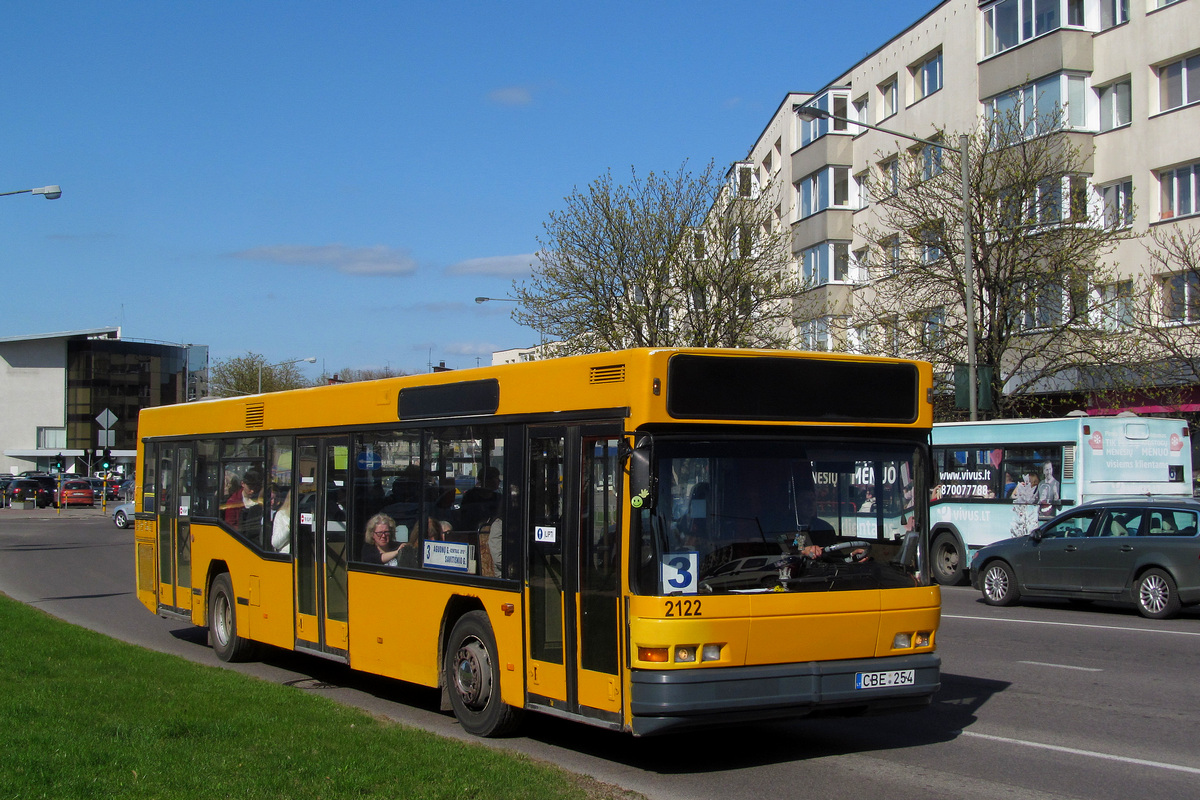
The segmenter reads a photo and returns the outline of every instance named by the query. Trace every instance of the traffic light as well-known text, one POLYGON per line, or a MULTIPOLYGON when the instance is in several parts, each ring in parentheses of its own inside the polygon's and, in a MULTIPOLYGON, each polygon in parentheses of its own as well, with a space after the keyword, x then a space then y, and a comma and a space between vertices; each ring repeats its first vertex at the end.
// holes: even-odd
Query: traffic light
POLYGON ((108 470, 111 466, 111 452, 110 448, 104 448, 101 460, 101 469, 108 470))
POLYGON ((54 466, 53 464, 55 470, 61 472, 63 468, 63 457, 61 453, 60 453, 55 456, 54 466))

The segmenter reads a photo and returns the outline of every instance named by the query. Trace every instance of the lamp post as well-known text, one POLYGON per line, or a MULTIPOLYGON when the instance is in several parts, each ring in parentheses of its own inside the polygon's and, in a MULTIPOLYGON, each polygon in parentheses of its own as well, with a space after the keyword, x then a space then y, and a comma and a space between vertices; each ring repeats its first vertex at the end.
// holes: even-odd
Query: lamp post
MULTIPOLYGON (((306 357, 273 364, 267 366, 272 368, 304 362, 311 363, 316 363, 316 357, 306 357)), ((264 366, 260 361, 258 368, 258 393, 262 394, 262 373, 264 366)))
MULTIPOLYGON (((968 393, 970 418, 974 422, 978 417, 977 375, 977 363, 975 341, 975 331, 973 255, 970 221, 971 201, 970 197, 969 136, 962 133, 959 138, 959 146, 961 170, 961 186, 964 282, 965 288, 965 314, 967 318, 967 358, 969 389, 968 393)), ((945 143, 919 137, 841 116, 816 107, 796 104, 792 111, 802 118, 837 120, 944 150, 949 149, 945 143)))
POLYGON ((61 187, 57 185, 52 185, 38 188, 20 190, 4 192, 0 192, 0 196, 17 195, 15 194, 30 193, 36 195, 42 195, 48 200, 58 199, 62 196, 61 187))
POLYGON ((479 296, 474 298, 477 304, 482 304, 490 301, 501 302, 511 302, 515 303, 520 302, 514 298, 498 298, 479 296))

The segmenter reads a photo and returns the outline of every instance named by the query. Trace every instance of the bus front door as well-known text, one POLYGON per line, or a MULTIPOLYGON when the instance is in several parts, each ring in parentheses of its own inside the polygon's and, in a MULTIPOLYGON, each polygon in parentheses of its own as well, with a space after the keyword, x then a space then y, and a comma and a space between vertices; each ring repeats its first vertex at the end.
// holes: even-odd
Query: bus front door
POLYGON ((347 567, 348 543, 346 509, 349 442, 346 436, 300 437, 297 442, 294 485, 297 491, 295 547, 296 647, 344 660, 348 659, 347 567))
POLYGON ((194 451, 191 445, 161 444, 157 450, 157 483, 154 491, 158 532, 158 548, 160 571, 158 599, 160 606, 181 614, 190 615, 192 607, 191 554, 191 538, 190 525, 194 464, 194 451))
POLYGON ((619 429, 598 427, 530 428, 528 483, 529 520, 526 579, 528 694, 532 705, 620 725, 622 704, 620 668, 618 491, 620 472, 617 450, 620 440, 619 429))

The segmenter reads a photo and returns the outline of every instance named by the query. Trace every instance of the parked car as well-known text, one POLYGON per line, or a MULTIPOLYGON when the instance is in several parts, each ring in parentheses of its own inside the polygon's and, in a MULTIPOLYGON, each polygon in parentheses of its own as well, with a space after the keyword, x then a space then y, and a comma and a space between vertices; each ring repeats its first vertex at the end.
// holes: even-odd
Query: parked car
POLYGON ((1175 615, 1183 605, 1200 603, 1200 501, 1178 496, 1140 496, 1108 498, 1081 504, 1044 523, 1028 535, 1008 539, 980 549, 972 556, 971 581, 989 605, 1008 606, 1024 596, 1062 597, 1080 600, 1107 600, 1133 603, 1143 616, 1160 619, 1175 615))
POLYGON ((112 513, 112 518, 115 526, 122 529, 133 527, 134 517, 134 502, 124 502, 115 506, 112 513))
POLYGON ((123 500, 132 500, 134 491, 135 480, 132 478, 128 478, 120 482, 116 499, 123 500))
POLYGON ((93 506, 95 502, 95 493, 91 483, 83 478, 63 481, 55 496, 57 506, 62 507, 77 505, 93 506))
POLYGON ((48 489, 39 481, 33 478, 17 478, 11 482, 6 492, 6 496, 10 505, 21 502, 32 501, 40 508, 44 508, 54 503, 53 491, 48 489))

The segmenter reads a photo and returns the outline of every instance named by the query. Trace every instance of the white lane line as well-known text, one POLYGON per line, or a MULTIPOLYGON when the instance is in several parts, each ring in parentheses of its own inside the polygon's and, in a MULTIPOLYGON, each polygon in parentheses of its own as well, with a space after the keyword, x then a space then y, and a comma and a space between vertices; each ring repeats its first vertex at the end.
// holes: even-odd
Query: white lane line
POLYGON ((1095 629, 1113 631, 1121 631, 1143 633, 1151 633, 1188 636, 1200 636, 1200 631, 1179 631, 1148 629, 1116 626, 1094 625, 1075 623, 1014 619, 994 617, 982 617, 974 616, 941 614, 942 619, 955 619, 998 622, 1070 627, 1095 629))
POLYGON ((1040 743, 967 731, 960 731, 961 735, 997 742, 1012 744, 1118 762, 1200 775, 1200 768, 1191 767, 1128 757, 1040 743))
POLYGON ((1039 666, 1090 672, 1100 672, 1104 669, 1096 668, 1090 668, 1078 666, 1066 665, 1044 662, 1020 660, 1017 663, 1039 666))

